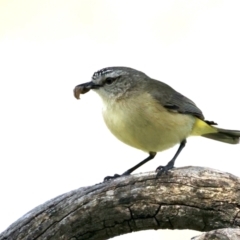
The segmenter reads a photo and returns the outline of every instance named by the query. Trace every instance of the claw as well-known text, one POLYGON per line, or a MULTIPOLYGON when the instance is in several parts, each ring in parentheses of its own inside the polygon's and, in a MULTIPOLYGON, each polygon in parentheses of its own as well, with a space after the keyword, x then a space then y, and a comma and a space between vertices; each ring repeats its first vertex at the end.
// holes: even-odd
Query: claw
POLYGON ((114 174, 114 176, 107 176, 105 177, 103 182, 105 182, 115 179, 119 177, 120 177, 122 176, 118 174, 114 174))
POLYGON ((159 166, 156 170, 157 174, 156 177, 158 177, 162 175, 163 174, 164 174, 168 175, 168 171, 174 168, 174 167, 170 165, 165 165, 167 166, 159 166))

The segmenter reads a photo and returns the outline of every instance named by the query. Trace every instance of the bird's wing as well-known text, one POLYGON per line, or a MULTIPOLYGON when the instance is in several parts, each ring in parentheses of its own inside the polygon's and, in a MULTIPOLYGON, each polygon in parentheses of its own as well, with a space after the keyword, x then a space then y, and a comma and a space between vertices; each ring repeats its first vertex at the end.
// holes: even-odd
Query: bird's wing
POLYGON ((151 83, 150 94, 162 105, 170 111, 172 111, 185 114, 191 114, 203 120, 204 120, 204 117, 202 111, 197 107, 195 103, 186 97, 176 91, 165 83, 156 80, 152 80, 151 83))

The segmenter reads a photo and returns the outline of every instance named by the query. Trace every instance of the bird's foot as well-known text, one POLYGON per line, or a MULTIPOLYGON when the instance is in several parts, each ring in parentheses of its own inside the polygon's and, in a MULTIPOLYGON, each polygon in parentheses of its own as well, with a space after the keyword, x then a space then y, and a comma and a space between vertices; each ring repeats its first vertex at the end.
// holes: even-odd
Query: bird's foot
POLYGON ((104 182, 105 182, 118 178, 122 176, 123 175, 115 174, 112 176, 107 176, 104 178, 104 182))
POLYGON ((124 176, 126 176, 130 175, 129 171, 124 172, 123 174, 119 175, 120 174, 115 174, 112 176, 108 176, 104 178, 104 182, 110 181, 117 178, 124 176))
POLYGON ((156 177, 158 177, 162 175, 164 172, 167 176, 169 170, 173 169, 174 167, 174 166, 171 161, 165 166, 161 166, 157 167, 156 171, 157 173, 156 177))

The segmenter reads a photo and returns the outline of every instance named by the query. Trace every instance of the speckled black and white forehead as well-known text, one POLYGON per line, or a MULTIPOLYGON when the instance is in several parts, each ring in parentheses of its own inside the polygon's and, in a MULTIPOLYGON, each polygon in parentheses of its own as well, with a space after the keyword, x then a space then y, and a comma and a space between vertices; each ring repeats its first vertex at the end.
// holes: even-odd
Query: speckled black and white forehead
POLYGON ((108 68, 104 68, 98 71, 93 74, 92 79, 95 80, 100 77, 109 76, 114 76, 121 75, 138 74, 143 74, 143 73, 134 69, 126 67, 106 67, 108 68))
POLYGON ((92 79, 97 79, 99 77, 104 76, 108 74, 113 72, 113 69, 108 68, 104 68, 94 73, 92 79))

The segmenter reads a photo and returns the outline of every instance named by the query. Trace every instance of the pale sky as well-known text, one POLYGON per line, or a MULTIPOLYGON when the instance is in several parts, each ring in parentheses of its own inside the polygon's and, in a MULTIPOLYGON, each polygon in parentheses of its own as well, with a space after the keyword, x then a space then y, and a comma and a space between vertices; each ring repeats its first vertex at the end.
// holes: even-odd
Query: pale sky
MULTIPOLYGON (((103 67, 114 66, 128 66, 142 71, 151 77, 165 82, 195 102, 207 119, 217 122, 221 128, 240 129, 239 97, 240 69, 240 2, 225 0, 204 0, 200 1, 188 0, 149 1, 103 0, 17 0, 0 0, 0 95, 1 109, 0 140, 1 147, 0 156, 1 162, 0 187, 1 191, 0 208, 0 233, 12 223, 34 207, 58 195, 80 187, 92 185, 101 182, 105 176, 123 172, 145 158, 147 155, 118 141, 106 128, 101 115, 101 100, 94 92, 88 92, 78 102, 73 96, 73 88, 78 84, 90 81, 92 74, 103 67)), ((188 138, 188 143, 176 162, 176 167, 192 165, 214 168, 240 176, 240 146, 224 144, 199 137, 188 138)), ((166 231, 161 230, 133 233, 115 238, 120 240, 141 239, 179 239, 182 233, 181 239, 187 239, 199 233, 184 231, 166 231)), ((166 164, 173 156, 178 146, 158 154, 153 161, 140 168, 137 172, 154 171, 157 166, 166 164)))

